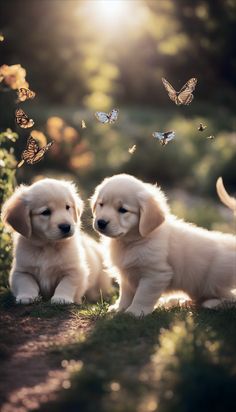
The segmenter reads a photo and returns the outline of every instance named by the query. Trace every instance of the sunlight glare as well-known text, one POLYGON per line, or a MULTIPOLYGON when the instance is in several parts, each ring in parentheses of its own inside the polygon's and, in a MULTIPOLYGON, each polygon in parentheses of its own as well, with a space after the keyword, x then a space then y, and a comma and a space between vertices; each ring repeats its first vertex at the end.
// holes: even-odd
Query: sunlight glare
POLYGON ((127 10, 127 4, 126 0, 100 0, 96 2, 98 17, 100 17, 104 20, 110 21, 109 20, 113 22, 118 19, 122 17, 127 10))

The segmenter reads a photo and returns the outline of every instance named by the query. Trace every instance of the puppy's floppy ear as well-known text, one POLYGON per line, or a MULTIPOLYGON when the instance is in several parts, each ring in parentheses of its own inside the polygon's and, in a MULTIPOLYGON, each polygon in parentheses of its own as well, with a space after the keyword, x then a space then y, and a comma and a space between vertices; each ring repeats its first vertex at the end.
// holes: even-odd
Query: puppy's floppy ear
POLYGON ((156 198, 150 194, 144 193, 140 193, 138 197, 139 197, 140 207, 140 212, 139 231, 141 236, 144 237, 146 236, 163 223, 165 219, 165 214, 158 203, 156 198))
POLYGON ((68 184, 73 201, 73 210, 74 218, 75 222, 77 222, 81 216, 83 212, 84 207, 84 203, 78 194, 76 186, 71 182, 67 182, 66 180, 65 184, 68 191, 68 184))
POLYGON ((95 190, 93 195, 91 196, 89 200, 90 202, 90 206, 92 210, 93 215, 94 214, 98 199, 99 193, 103 185, 106 180, 105 178, 104 180, 101 184, 97 186, 95 190))
POLYGON ((19 233, 23 236, 29 238, 31 235, 32 230, 31 228, 30 209, 29 204, 25 197, 26 190, 21 185, 15 192, 5 203, 2 208, 2 218, 3 222, 11 226, 15 231, 19 233))

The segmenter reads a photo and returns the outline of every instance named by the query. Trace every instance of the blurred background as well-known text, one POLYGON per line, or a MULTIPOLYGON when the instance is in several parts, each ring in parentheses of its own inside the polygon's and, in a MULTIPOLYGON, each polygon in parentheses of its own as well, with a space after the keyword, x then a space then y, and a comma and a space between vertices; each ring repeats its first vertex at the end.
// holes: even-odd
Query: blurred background
POLYGON ((15 124, 14 111, 18 107, 16 91, 2 82, 0 96, 0 133, 9 128, 19 136, 15 143, 7 141, 3 144, 5 148, 12 147, 11 152, 19 160, 30 132, 43 144, 53 139, 55 143, 42 161, 32 166, 25 165, 16 171, 16 183, 29 183, 42 176, 73 179, 78 185, 84 200, 91 195, 95 186, 106 176, 123 172, 132 174, 151 183, 159 183, 168 195, 173 210, 177 215, 209 228, 233 232, 233 215, 218 199, 215 188, 216 179, 221 175, 229 194, 236 192, 236 116, 235 111, 236 73, 236 0, 203 0, 191 2, 187 0, 47 0, 0 0, 0 31, 5 38, 0 44, 0 66, 20 64, 26 71, 26 78, 30 88, 36 92, 36 98, 19 105, 35 122, 33 129, 21 129, 15 124), (190 77, 197 77, 198 81, 193 102, 188 106, 176 106, 169 98, 160 80, 163 75, 178 91, 190 77), (110 111, 114 106, 120 109, 118 121, 113 125, 104 125, 98 122, 94 115, 96 111, 110 111), (152 136, 153 131, 176 131, 176 139, 163 148, 152 136), (200 122, 208 126, 202 134, 198 128, 200 122), (134 145, 138 147, 132 155, 127 150, 134 145), (81 129, 81 120, 86 122, 87 128, 81 129), (214 140, 206 139, 209 135, 215 136, 214 140))

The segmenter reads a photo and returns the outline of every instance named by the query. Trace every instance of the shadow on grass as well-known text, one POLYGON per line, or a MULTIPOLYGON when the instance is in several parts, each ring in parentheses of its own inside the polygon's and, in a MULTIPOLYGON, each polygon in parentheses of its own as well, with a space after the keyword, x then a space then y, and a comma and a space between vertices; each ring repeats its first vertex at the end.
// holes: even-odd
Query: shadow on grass
POLYGON ((235 390, 236 386, 235 363, 236 334, 235 330, 236 310, 231 309, 214 312, 206 310, 191 310, 175 308, 170 310, 160 309, 143 319, 135 319, 129 316, 121 315, 114 316, 106 315, 98 321, 90 334, 84 342, 76 343, 62 347, 55 347, 51 355, 54 354, 54 361, 68 360, 68 364, 78 362, 79 367, 74 369, 64 389, 57 400, 41 407, 40 411, 47 412, 73 411, 94 412, 169 412, 230 411, 235 409, 235 390))

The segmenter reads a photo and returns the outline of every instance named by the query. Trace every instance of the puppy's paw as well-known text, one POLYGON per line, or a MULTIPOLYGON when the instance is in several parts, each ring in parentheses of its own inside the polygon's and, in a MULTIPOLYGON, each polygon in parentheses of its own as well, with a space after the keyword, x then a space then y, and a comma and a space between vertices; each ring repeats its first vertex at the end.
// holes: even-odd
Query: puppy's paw
POLYGON ((60 305, 69 304, 74 304, 73 299, 69 298, 71 297, 63 296, 53 296, 51 299, 51 303, 54 304, 62 304, 60 305))
POLYGON ((126 309, 125 313, 130 314, 136 317, 142 317, 147 315, 153 312, 153 308, 148 307, 144 307, 131 305, 126 309))
POLYGON ((26 295, 19 295, 17 296, 16 297, 16 303, 19 304, 25 304, 25 305, 33 303, 36 299, 36 297, 34 297, 26 295))
POLYGON ((119 309, 119 304, 115 303, 115 304, 109 306, 108 311, 109 312, 117 312, 119 309))
POLYGON ((110 306, 109 305, 108 312, 124 312, 126 308, 126 307, 121 306, 118 301, 117 303, 116 301, 116 303, 110 306))

